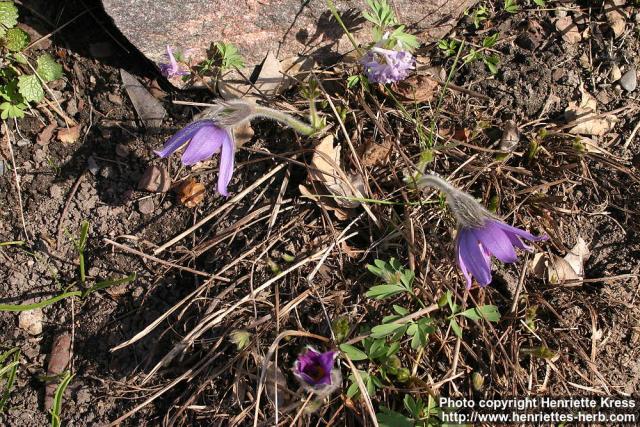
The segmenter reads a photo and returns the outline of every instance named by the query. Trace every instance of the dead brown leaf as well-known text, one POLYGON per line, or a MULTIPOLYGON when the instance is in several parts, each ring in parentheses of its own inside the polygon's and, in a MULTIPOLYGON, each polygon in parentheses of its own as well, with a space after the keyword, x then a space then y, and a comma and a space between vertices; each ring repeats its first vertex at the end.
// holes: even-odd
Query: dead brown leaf
POLYGON ((570 44, 575 44, 579 43, 583 39, 576 25, 570 16, 565 16, 560 18, 555 22, 555 26, 557 30, 561 33, 563 40, 570 44))
POLYGON ((618 120, 614 115, 603 113, 601 114, 597 113, 597 101, 587 92, 581 88, 582 96, 580 103, 574 101, 570 102, 564 114, 569 125, 575 122, 574 126, 570 127, 569 133, 583 135, 601 136, 606 134, 614 127, 618 120))
POLYGON ((179 185, 176 190, 180 203, 184 205, 189 208, 194 208, 204 200, 205 186, 191 178, 184 182, 179 185))
POLYGON ((385 138, 381 144, 378 144, 372 141, 367 147, 361 157, 362 164, 369 167, 377 166, 385 163, 388 159, 393 147, 391 139, 385 138))
POLYGON ((419 75, 414 75, 397 84, 395 91, 398 96, 404 101, 415 102, 429 102, 433 100, 438 91, 438 84, 434 79, 427 76, 419 75))
POLYGON ((75 143, 79 139, 80 135, 80 125, 66 128, 62 128, 58 130, 57 139, 63 143, 68 144, 75 143))
POLYGON ((624 33, 626 26, 626 17, 623 8, 625 4, 625 0, 606 0, 604 4, 605 10, 605 14, 609 25, 613 32, 615 37, 620 37, 624 33))
POLYGON ((56 123, 52 123, 48 125, 41 131, 36 140, 37 144, 41 145, 45 145, 48 144, 53 136, 54 131, 58 128, 56 123))

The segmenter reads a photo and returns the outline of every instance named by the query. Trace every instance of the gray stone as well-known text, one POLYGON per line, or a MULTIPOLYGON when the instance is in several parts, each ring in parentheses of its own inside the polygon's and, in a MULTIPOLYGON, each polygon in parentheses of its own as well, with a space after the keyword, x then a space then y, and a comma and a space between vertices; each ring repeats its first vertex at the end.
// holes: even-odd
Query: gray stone
POLYGON ((155 209, 153 199, 152 199, 148 197, 141 199, 138 203, 138 209, 142 214, 147 215, 152 214, 155 209))
POLYGON ((632 67, 625 73, 624 73, 620 79, 620 84, 622 88, 629 92, 634 91, 637 87, 637 71, 636 67, 632 67))
MULTIPOLYGON (((248 66, 261 63, 268 51, 274 52, 278 59, 301 55, 314 57, 319 60, 330 58, 336 53, 343 53, 353 48, 328 9, 325 0, 312 0, 305 2, 298 0, 263 1, 259 0, 227 1, 195 0, 103 0, 104 9, 111 17, 124 36, 147 57, 154 62, 165 62, 166 45, 190 49, 189 56, 196 62, 203 60, 211 43, 221 41, 232 43, 237 46, 248 66)), ((478 0, 393 0, 392 4, 399 22, 408 26, 422 42, 435 41, 450 31, 463 12, 475 4, 478 0)), ((360 43, 365 44, 371 40, 370 26, 362 17, 360 12, 367 9, 366 0, 335 0, 335 4, 348 28, 360 43)))

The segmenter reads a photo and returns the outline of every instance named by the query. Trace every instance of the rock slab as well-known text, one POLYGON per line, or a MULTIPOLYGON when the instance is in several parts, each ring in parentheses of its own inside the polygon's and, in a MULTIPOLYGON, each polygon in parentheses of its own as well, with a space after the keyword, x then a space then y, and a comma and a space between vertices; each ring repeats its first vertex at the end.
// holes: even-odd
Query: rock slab
MULTIPOLYGON (((336 53, 342 53, 352 48, 342 30, 327 8, 325 0, 238 0, 234 1, 205 0, 103 0, 104 9, 126 38, 153 62, 165 62, 163 57, 167 45, 192 50, 188 53, 196 61, 204 59, 211 43, 223 41, 235 44, 249 66, 261 63, 269 51, 274 52, 279 60, 294 56, 313 56, 320 62, 336 53)), ((477 0, 393 0, 392 4, 400 23, 404 24, 423 41, 432 41, 440 38, 450 30, 464 11, 474 5, 477 0)), ((365 0, 334 0, 345 24, 361 44, 370 41, 370 28, 360 12, 367 9, 365 0)))

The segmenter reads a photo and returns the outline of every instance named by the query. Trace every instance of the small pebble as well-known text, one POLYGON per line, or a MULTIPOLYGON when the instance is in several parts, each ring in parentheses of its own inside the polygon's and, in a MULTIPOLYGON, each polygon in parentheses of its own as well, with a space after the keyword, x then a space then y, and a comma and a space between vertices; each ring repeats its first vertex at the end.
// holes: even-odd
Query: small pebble
POLYGON ((31 143, 28 139, 25 138, 18 140, 16 143, 17 146, 20 147, 26 146, 31 144, 31 143))
POLYGON ((22 311, 19 316, 18 323, 19 327, 27 332, 31 335, 38 335, 42 333, 43 327, 42 320, 43 322, 43 314, 41 309, 33 309, 35 310, 22 311))
POLYGON ((611 69, 610 71, 610 75, 609 75, 611 82, 615 82, 619 80, 622 76, 621 70, 617 64, 614 64, 611 69))
POLYGON ((0 160, 0 176, 3 176, 5 173, 6 169, 6 165, 4 160, 0 160))
POLYGON ((155 208, 153 200, 149 197, 143 199, 138 202, 138 209, 142 214, 147 215, 148 215, 154 212, 155 208))
POLYGON ((634 91, 637 87, 637 71, 635 67, 631 67, 620 79, 620 84, 622 88, 629 92, 634 91))
POLYGON ((107 96, 108 100, 114 104, 118 105, 122 105, 123 101, 121 96, 118 94, 113 93, 109 93, 107 96))
POLYGON ((49 189, 50 194, 53 199, 58 199, 62 198, 63 193, 61 188, 58 185, 54 184, 49 189))
POLYGON ((122 144, 117 144, 115 148, 116 155, 120 157, 125 158, 129 156, 130 152, 129 148, 126 145, 122 144))
POLYGON ((138 189, 153 192, 167 192, 171 186, 171 179, 166 169, 163 166, 149 165, 138 183, 138 189))
POLYGON ((88 159, 87 164, 89 170, 93 175, 97 175, 100 169, 95 160, 91 155, 88 159))
POLYGON ((75 116, 79 111, 78 108, 78 104, 75 98, 73 98, 66 102, 66 110, 67 114, 71 116, 75 116))

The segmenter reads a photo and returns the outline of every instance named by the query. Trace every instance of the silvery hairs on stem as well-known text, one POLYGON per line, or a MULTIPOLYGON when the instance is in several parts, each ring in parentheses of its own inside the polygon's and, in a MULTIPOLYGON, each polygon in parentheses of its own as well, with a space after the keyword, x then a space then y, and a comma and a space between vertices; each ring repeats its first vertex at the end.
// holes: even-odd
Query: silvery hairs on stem
POLYGON ((315 129, 309 125, 301 121, 294 118, 288 114, 277 110, 259 105, 253 102, 239 99, 224 101, 218 101, 213 106, 206 109, 197 116, 195 120, 212 120, 219 126, 227 128, 235 127, 246 123, 255 118, 266 118, 274 120, 292 128, 297 132, 304 135, 311 135, 315 133, 315 129))
POLYGON ((496 219, 496 216, 486 209, 468 193, 458 189, 442 178, 434 174, 423 175, 419 180, 417 184, 418 188, 423 188, 427 186, 434 187, 446 194, 446 202, 456 219, 460 227, 482 227, 488 219, 496 219))

